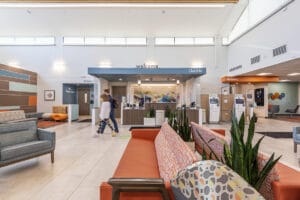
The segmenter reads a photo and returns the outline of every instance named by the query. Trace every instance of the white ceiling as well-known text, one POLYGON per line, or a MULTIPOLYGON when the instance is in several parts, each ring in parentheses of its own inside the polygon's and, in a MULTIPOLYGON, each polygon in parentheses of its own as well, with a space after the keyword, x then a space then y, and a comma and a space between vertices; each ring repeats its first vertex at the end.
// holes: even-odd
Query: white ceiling
POLYGON ((280 80, 288 80, 291 82, 300 82, 300 75, 294 76, 288 76, 288 74, 295 73, 300 73, 300 59, 295 59, 287 62, 281 63, 271 66, 257 70, 255 70, 241 75, 256 75, 260 73, 273 73, 269 75, 271 76, 278 76, 280 80))
POLYGON ((213 36, 226 34, 233 26, 242 10, 242 6, 245 0, 241 0, 239 4, 228 4, 223 8, 0 8, 0 36, 7 36, 11 35, 22 36, 45 35, 64 36, 92 36, 96 35, 111 36, 145 36, 149 37, 160 36, 213 36))

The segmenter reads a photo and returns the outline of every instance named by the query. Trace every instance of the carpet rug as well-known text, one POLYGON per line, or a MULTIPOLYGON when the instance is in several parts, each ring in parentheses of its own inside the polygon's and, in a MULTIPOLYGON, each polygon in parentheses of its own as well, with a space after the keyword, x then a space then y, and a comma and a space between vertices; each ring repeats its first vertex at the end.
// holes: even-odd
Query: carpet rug
POLYGON ((277 117, 273 118, 272 119, 284 121, 293 122, 299 122, 300 124, 300 116, 291 116, 293 117, 285 116, 275 116, 277 117))
POLYGON ((66 123, 67 122, 62 122, 48 121, 39 120, 38 123, 38 128, 44 129, 47 128, 59 125, 66 123))
POLYGON ((81 122, 79 123, 84 122, 91 122, 93 120, 89 119, 84 119, 76 122, 81 122))
POLYGON ((292 132, 255 132, 269 137, 276 138, 292 138, 293 136, 292 137, 292 132))

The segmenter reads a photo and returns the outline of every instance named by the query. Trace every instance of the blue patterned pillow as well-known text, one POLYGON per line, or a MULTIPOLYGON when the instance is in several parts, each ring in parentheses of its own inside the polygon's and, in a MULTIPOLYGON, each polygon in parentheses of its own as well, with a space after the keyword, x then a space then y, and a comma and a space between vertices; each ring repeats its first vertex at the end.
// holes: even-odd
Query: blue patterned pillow
POLYGON ((225 165, 217 161, 209 160, 200 161, 189 166, 185 169, 180 171, 175 178, 171 180, 171 186, 176 200, 191 200, 195 199, 204 200, 227 200, 231 199, 238 200, 263 200, 264 198, 251 186, 241 177, 235 172, 231 169, 225 165))

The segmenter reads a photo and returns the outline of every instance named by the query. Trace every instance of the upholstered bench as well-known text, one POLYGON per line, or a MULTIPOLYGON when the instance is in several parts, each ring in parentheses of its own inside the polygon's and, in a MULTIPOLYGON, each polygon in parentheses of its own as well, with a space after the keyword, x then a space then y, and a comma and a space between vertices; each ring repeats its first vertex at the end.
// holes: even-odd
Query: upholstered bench
POLYGON ((24 110, 15 110, 13 111, 6 111, 0 112, 0 124, 3 123, 11 123, 24 121, 28 121, 37 120, 37 118, 26 118, 26 116, 24 110))
MULTIPOLYGON (((186 188, 182 188, 182 184, 177 178, 181 179, 184 175, 185 170, 194 169, 193 165, 197 160, 193 152, 171 127, 165 122, 160 129, 155 128, 151 129, 132 129, 132 136, 112 177, 108 182, 103 182, 100 187, 100 200, 115 200, 119 199, 124 200, 165 200, 172 199, 181 200, 190 199, 189 197, 185 198, 181 198, 179 190, 190 191, 192 187, 188 180, 186 188)), ((228 188, 230 191, 223 192, 237 195, 243 199, 254 199, 252 200, 264 199, 255 190, 240 177, 227 167, 220 175, 220 170, 215 174, 226 178, 219 181, 224 184, 222 191, 228 188), (251 192, 251 195, 244 192, 245 189, 251 192), (233 179, 232 174, 235 175, 233 179)), ((214 185, 208 177, 201 179, 200 188, 209 188, 216 191, 215 196, 219 197, 215 199, 222 199, 218 192, 218 184, 214 185), (206 183, 204 179, 208 179, 206 183)), ((204 193, 198 193, 197 199, 202 199, 204 193)), ((207 161, 203 161, 202 165, 208 166, 207 161)), ((212 163, 210 169, 215 169, 212 163)), ((192 176, 196 178, 202 178, 198 176, 192 176)), ((195 192, 199 189, 195 187, 195 192)), ((205 198, 209 200, 214 198, 205 198)), ((234 199, 230 197, 228 199, 234 199)))
MULTIPOLYGON (((271 171, 264 182, 259 192, 268 200, 300 200, 300 172, 287 166, 282 163, 277 163, 275 167, 271 171)), ((223 156, 223 147, 225 143, 229 144, 231 142, 225 137, 219 133, 219 130, 215 131, 203 126, 197 124, 192 122, 192 133, 195 143, 196 150, 202 155, 204 147, 206 153, 210 154, 210 149, 207 147, 208 141, 210 146, 214 151, 219 159, 223 156), (205 142, 202 141, 204 138, 205 142), (199 134, 201 134, 201 139, 199 134)), ((262 169, 268 158, 269 157, 260 152, 258 158, 259 164, 259 169, 262 169)))
POLYGON ((35 120, 31 121, 25 121, 13 123, 0 124, 0 167, 24 160, 36 157, 42 155, 50 153, 51 155, 51 162, 54 163, 55 138, 55 132, 41 129, 37 129, 37 124, 35 120))
MULTIPOLYGON (((152 186, 164 185, 161 189, 166 191, 170 199, 174 199, 170 184, 170 179, 176 176, 177 172, 183 169, 187 166, 195 162, 196 158, 194 154, 190 149, 171 127, 165 122, 160 129, 155 128, 153 129, 133 129, 131 133, 132 136, 115 171, 112 179, 110 179, 110 183, 118 188, 125 184, 131 183, 131 186, 134 182, 139 181, 138 185, 143 184, 149 184, 149 178, 152 182, 152 186), (119 182, 126 178, 123 183, 119 182)), ((120 200, 130 199, 131 200, 162 200, 162 192, 137 192, 120 192, 120 200)), ((112 186, 107 183, 109 182, 103 182, 100 187, 100 200, 112 200, 112 194, 113 190, 112 186)))

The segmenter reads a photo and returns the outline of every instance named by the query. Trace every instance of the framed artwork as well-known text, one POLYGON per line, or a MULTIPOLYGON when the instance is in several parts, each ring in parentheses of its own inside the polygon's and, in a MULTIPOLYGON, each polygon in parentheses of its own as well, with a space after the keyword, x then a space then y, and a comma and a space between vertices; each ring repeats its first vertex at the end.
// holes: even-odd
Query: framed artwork
POLYGON ((44 90, 44 100, 47 101, 54 101, 55 99, 55 90, 44 90))

